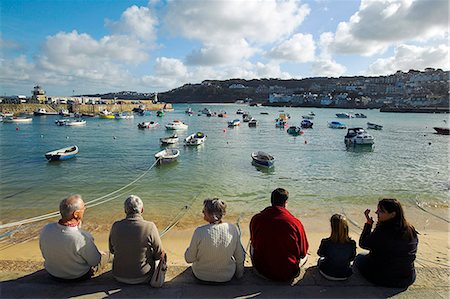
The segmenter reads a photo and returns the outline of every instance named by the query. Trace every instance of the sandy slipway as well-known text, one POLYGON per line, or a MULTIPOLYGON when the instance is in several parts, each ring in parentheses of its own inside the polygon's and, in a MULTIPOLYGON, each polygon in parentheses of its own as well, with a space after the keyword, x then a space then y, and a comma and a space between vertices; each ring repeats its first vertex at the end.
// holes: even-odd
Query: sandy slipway
POLYGON ((417 281, 406 290, 379 287, 367 282, 357 272, 346 282, 334 282, 325 280, 319 273, 316 266, 308 261, 306 269, 302 270, 300 277, 291 284, 276 283, 265 280, 256 275, 251 267, 246 267, 244 277, 239 280, 235 279, 224 285, 207 285, 199 284, 194 278, 190 267, 180 266, 170 266, 166 278, 166 282, 162 289, 154 289, 146 285, 127 285, 116 282, 113 277, 109 266, 104 273, 89 281, 78 283, 64 283, 56 282, 50 278, 43 268, 41 262, 34 262, 0 261, 0 281, 0 298, 58 298, 77 297, 100 298, 110 297, 115 298, 384 298, 388 297, 405 298, 449 298, 449 268, 417 267, 417 281))

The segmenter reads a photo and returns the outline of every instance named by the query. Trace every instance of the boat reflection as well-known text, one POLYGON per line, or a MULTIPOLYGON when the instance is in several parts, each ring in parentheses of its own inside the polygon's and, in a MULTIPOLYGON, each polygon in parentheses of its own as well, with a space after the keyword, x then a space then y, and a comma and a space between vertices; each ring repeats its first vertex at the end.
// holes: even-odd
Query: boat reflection
POLYGON ((274 167, 268 167, 262 166, 253 161, 251 163, 254 167, 255 165, 256 170, 260 171, 261 172, 266 174, 270 174, 274 173, 275 170, 274 167))

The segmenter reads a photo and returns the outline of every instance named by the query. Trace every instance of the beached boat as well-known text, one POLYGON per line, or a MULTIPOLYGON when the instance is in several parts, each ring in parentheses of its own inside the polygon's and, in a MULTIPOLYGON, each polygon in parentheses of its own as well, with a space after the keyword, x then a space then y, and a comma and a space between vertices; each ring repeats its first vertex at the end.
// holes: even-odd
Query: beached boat
POLYGON ((367 118, 367 116, 365 114, 361 113, 356 113, 353 115, 357 118, 367 118))
POLYGON ((99 118, 104 119, 113 119, 116 117, 111 113, 113 112, 111 112, 106 109, 102 110, 99 114, 99 118))
POLYGON ((185 138, 185 145, 190 146, 196 146, 204 143, 206 138, 206 136, 205 134, 201 132, 197 132, 197 133, 192 134, 185 138))
POLYGON ((78 152, 79 148, 75 145, 73 146, 64 148, 46 153, 45 156, 48 161, 57 161, 66 160, 75 157, 78 152))
POLYGON ((34 111, 34 115, 39 116, 54 115, 58 115, 58 112, 54 111, 46 111, 46 109, 44 108, 38 108, 38 109, 34 111))
POLYGON ((358 128, 349 128, 345 137, 344 136, 344 141, 346 145, 372 145, 374 144, 374 140, 373 136, 369 134, 362 128, 356 127, 358 128))
POLYGON ((354 116, 352 114, 348 113, 338 113, 337 112, 336 117, 341 118, 353 118, 354 116))
POLYGON ((382 130, 383 126, 381 125, 380 125, 373 123, 367 122, 367 128, 370 129, 378 130, 382 130))
POLYGON ((78 120, 70 120, 65 122, 65 125, 68 126, 81 126, 86 125, 86 120, 80 119, 76 119, 78 120))
POLYGON ((134 115, 124 112, 120 112, 122 113, 118 113, 114 114, 116 120, 117 119, 133 119, 134 117, 134 115))
POLYGON ((313 126, 313 122, 307 119, 305 119, 301 121, 301 128, 312 128, 313 126))
POLYGON ((229 121, 228 123, 228 127, 235 127, 240 125, 240 120, 238 119, 234 119, 233 121, 229 121))
POLYGON ((159 124, 157 122, 151 121, 149 122, 142 122, 137 125, 139 129, 153 128, 157 127, 159 124))
POLYGON ((29 117, 17 117, 9 116, 11 117, 7 117, 3 118, 3 122, 8 123, 28 123, 32 122, 33 119, 29 117))
POLYGON ((188 129, 188 125, 186 124, 181 121, 177 120, 172 120, 174 121, 170 122, 167 124, 165 126, 167 130, 183 130, 188 129))
POLYGON ((251 127, 256 127, 258 125, 258 121, 255 119, 253 118, 248 122, 248 126, 251 127))
POLYGON ((177 134, 173 134, 172 136, 160 138, 160 141, 162 145, 166 145, 173 144, 177 143, 179 140, 178 136, 177 134))
POLYGON ((273 156, 265 152, 259 151, 257 152, 253 152, 251 155, 253 163, 259 166, 269 167, 273 167, 274 165, 274 161, 275 161, 273 156))
POLYGON ((180 153, 181 152, 177 149, 165 149, 155 154, 155 158, 160 164, 162 163, 166 163, 176 161, 180 153))
POLYGON ((345 124, 338 121, 330 121, 332 122, 328 122, 328 126, 329 128, 338 129, 346 129, 346 125, 345 124))
POLYGON ((302 132, 300 127, 292 126, 291 126, 287 129, 287 133, 294 136, 297 136, 303 133, 304 132, 302 132))
POLYGON ((433 127, 433 128, 436 132, 436 134, 445 135, 450 135, 450 128, 442 127, 433 127))

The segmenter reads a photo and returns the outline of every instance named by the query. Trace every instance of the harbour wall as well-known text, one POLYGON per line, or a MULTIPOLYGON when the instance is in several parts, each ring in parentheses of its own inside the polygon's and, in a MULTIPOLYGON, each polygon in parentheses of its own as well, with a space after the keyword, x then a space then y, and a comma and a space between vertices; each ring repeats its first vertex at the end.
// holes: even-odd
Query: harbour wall
POLYGON ((154 104, 148 101, 148 103, 144 101, 140 104, 97 104, 93 105, 89 104, 75 104, 71 105, 65 104, 0 104, 0 112, 11 112, 15 115, 22 113, 31 113, 39 108, 43 108, 49 111, 54 111, 58 112, 63 109, 67 109, 71 112, 85 113, 89 113, 96 114, 105 109, 112 112, 131 112, 133 108, 137 108, 141 105, 145 105, 146 110, 150 110, 171 109, 172 105, 169 103, 160 103, 154 104))

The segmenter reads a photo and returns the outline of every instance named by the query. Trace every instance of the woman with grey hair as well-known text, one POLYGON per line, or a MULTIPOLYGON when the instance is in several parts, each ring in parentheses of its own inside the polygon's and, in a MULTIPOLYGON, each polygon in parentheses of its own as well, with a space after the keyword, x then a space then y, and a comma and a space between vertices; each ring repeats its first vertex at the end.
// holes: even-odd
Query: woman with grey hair
POLYGON ((203 211, 204 219, 208 224, 197 227, 194 233, 189 247, 185 253, 185 261, 192 264, 192 269, 195 277, 201 281, 210 282, 226 282, 231 280, 235 276, 239 278, 243 277, 245 252, 241 243, 239 232, 235 225, 222 222, 222 218, 226 213, 226 203, 218 198, 204 200, 203 207, 203 211))

